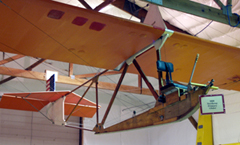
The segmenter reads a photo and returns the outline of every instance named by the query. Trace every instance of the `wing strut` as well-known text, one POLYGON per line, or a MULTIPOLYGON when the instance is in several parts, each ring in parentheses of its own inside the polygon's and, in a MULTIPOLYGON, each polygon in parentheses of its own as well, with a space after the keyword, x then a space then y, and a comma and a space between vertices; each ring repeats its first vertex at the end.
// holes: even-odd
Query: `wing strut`
POLYGON ((126 62, 124 68, 124 69, 119 80, 117 85, 115 89, 112 97, 110 101, 107 109, 102 120, 101 124, 97 124, 96 127, 100 127, 100 129, 102 125, 103 126, 105 122, 109 112, 115 99, 115 98, 120 87, 124 77, 126 73, 129 66, 126 62))
MULTIPOLYGON (((94 82, 95 83, 96 83, 100 75, 108 71, 107 69, 102 72, 95 75, 95 76, 84 83, 71 91, 63 96, 66 96, 78 89, 91 81, 91 83, 88 87, 86 91, 85 91, 83 95, 76 104, 75 106, 70 113, 66 120, 66 123, 68 121, 70 117, 77 107, 78 105, 82 100, 94 82)), ((97 113, 98 111, 98 103, 97 105, 96 109, 97 107, 97 113)), ((98 117, 98 114, 97 115, 98 117)))
POLYGON ((97 78, 104 73, 108 71, 108 69, 106 69, 106 70, 102 72, 97 74, 92 78, 87 81, 76 88, 74 89, 70 92, 64 95, 66 96, 70 94, 75 91, 81 87, 85 85, 91 81, 97 78))
POLYGON ((139 65, 136 60, 133 60, 133 62, 138 71, 145 82, 153 95, 156 100, 158 99, 158 95, 151 84, 148 80, 146 76, 139 65))
MULTIPOLYGON (((66 119, 66 123, 70 117, 77 107, 82 100, 85 96, 88 91, 94 82, 94 81, 93 79, 90 85, 89 85, 87 89, 79 100, 76 104, 75 106, 70 113, 66 119)), ((98 108, 98 107, 97 106, 97 108, 98 108)))
POLYGON ((99 122, 99 112, 98 108, 99 110, 98 105, 98 77, 95 82, 96 89, 95 87, 96 95, 96 121, 98 125, 99 122))

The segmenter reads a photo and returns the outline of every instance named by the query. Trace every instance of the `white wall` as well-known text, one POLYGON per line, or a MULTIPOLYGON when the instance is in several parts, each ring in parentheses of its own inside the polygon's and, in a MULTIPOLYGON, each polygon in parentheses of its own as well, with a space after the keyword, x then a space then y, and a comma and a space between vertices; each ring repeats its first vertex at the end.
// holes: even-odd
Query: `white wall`
MULTIPOLYGON (((35 112, 20 111, 14 110, 0 109, 0 145, 78 145, 79 143, 79 130, 65 127, 59 126, 54 125, 39 113, 35 112)), ((76 118, 72 118, 72 121, 74 121, 78 122, 78 118, 74 117, 76 118)))
POLYGON ((240 92, 234 91, 225 91, 223 92, 219 91, 219 93, 224 93, 225 105, 226 110, 226 114, 217 114, 212 116, 213 120, 213 129, 214 141, 214 145, 225 144, 235 143, 239 143, 240 141, 240 92))

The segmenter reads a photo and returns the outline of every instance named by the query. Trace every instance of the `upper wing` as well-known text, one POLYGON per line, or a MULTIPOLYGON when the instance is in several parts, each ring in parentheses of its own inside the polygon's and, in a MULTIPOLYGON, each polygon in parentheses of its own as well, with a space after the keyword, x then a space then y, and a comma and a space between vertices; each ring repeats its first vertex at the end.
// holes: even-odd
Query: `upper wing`
POLYGON ((122 62, 142 48, 157 39, 164 31, 160 30, 156 30, 143 24, 139 24, 111 16, 88 10, 62 4, 48 0, 21 0, 20 2, 17 0, 6 0, 0 3, 0 18, 2 22, 0 25, 0 37, 0 51, 24 54, 24 55, 74 63, 93 66, 103 68, 113 69, 122 62), (56 15, 60 15, 63 14, 60 19, 50 18, 56 15), (103 27, 100 31, 101 25, 103 27))
MULTIPOLYGON (((69 93, 70 91, 52 91, 48 92, 41 92, 21 93, 4 93, 0 102, 0 108, 11 109, 29 111, 38 111, 40 110, 50 102, 54 102, 65 95, 69 93)), ((92 117, 96 112, 96 104, 84 98, 83 98, 74 111, 72 115, 74 116, 85 117, 92 117)), ((78 95, 74 93, 70 93, 71 94, 67 95, 64 103, 64 107, 65 115, 69 115, 81 97, 81 96, 78 95)))
MULTIPOLYGON (((0 17, 1 21, 0 26, 0 51, 16 53, 36 57, 92 66, 101 68, 114 69, 122 62, 161 36, 165 30, 156 29, 152 27, 122 19, 92 11, 62 4, 46 0, 3 0, 0 4, 0 17)), ((173 79, 177 81, 188 82, 189 80, 194 59, 198 52, 200 56, 193 79, 194 82, 205 83, 211 79, 215 79, 215 85, 221 88, 239 90, 240 68, 239 66, 240 62, 240 50, 236 48, 229 46, 174 32, 174 33, 166 42, 161 51, 163 60, 174 63, 175 72, 173 74, 173 79)), ((155 50, 151 50, 136 59, 137 60, 147 76, 157 77, 155 50)), ((128 72, 136 73, 136 68, 130 67, 128 72)))

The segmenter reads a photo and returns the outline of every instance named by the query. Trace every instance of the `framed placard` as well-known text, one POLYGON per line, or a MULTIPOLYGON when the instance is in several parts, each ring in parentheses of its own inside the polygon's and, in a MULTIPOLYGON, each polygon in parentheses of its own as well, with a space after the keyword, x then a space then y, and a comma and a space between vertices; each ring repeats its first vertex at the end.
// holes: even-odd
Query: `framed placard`
POLYGON ((200 108, 201 113, 202 115, 211 114, 218 114, 225 113, 225 105, 224 98, 223 94, 216 94, 212 95, 203 95, 199 96, 200 108))

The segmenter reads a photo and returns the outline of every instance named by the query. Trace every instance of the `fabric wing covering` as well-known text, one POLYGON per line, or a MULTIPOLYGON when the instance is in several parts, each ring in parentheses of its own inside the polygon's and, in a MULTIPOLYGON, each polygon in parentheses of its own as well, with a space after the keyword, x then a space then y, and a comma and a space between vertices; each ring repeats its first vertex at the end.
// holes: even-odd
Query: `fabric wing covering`
MULTIPOLYGON (((161 37, 165 30, 119 18, 92 11, 47 0, 1 0, 6 5, 0 4, 0 17, 1 21, 0 26, 3 30, 0 35, 0 51, 14 53, 29 56, 60 61, 84 65, 107 69, 114 69, 120 64, 133 55, 156 40, 161 37)), ((197 52, 200 56, 192 82, 200 83, 204 84, 212 79, 215 80, 214 85, 220 87, 221 89, 236 90, 240 91, 240 86, 239 75, 240 69, 239 65, 240 61, 240 49, 222 44, 175 32, 166 42, 161 50, 163 61, 174 63, 174 70, 173 77, 174 81, 184 82, 188 82, 190 77, 194 60, 197 52)), ((137 58, 137 60, 145 74, 152 77, 159 77, 156 68, 156 51, 152 49, 137 58)), ((138 73, 132 64, 127 71, 130 73, 138 73)))
MULTIPOLYGON (((44 106, 48 105, 49 103, 57 101, 60 98, 70 92, 71 91, 55 91, 53 92, 42 92, 22 93, 4 93, 0 102, 0 108, 9 109, 20 110, 29 111, 33 111, 37 112, 41 110, 44 106)), ((88 117, 89 118, 93 117, 96 112, 96 104, 84 98, 83 98, 78 105, 72 114, 72 116, 84 117, 88 117)), ((69 115, 81 97, 81 96, 78 95, 72 92, 68 95, 67 94, 64 104, 64 108, 65 115, 69 115)))

